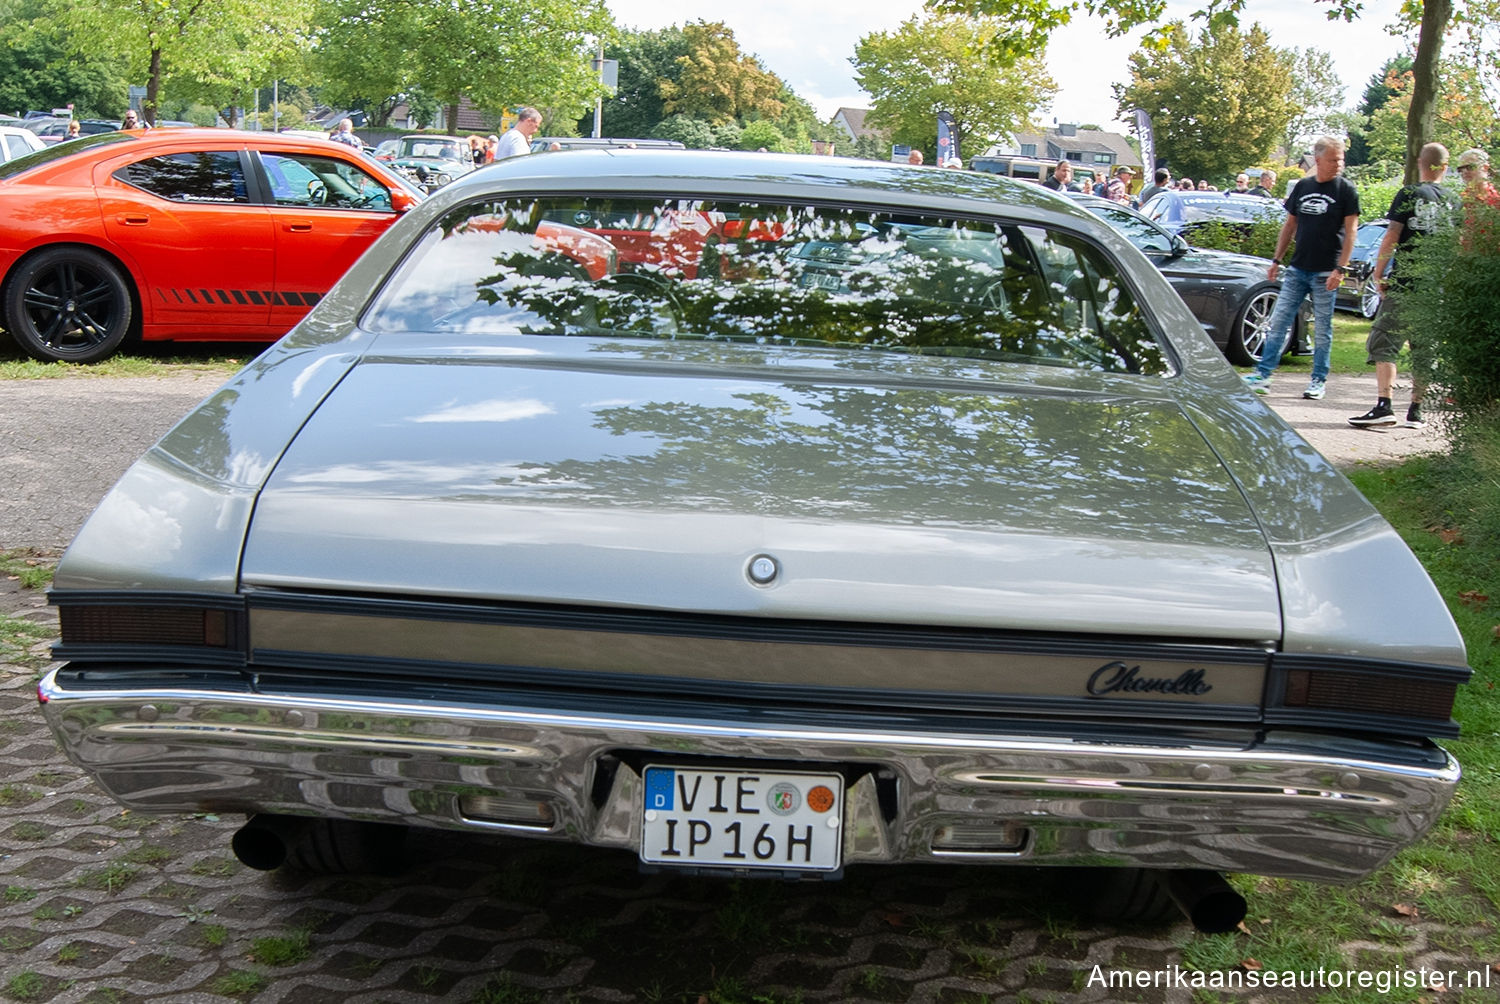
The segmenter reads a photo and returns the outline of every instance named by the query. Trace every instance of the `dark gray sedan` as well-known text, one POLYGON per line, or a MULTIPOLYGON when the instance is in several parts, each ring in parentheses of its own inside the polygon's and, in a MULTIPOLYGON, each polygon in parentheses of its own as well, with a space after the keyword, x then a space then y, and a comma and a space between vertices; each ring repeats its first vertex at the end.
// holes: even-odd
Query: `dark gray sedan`
MULTIPOLYGON (((1091 195, 1073 194, 1075 200, 1122 232, 1161 271, 1233 364, 1247 367, 1259 361, 1281 285, 1267 279, 1270 260, 1231 252, 1195 247, 1129 207, 1091 195)), ((1289 353, 1300 352, 1302 335, 1310 321, 1305 303, 1284 350, 1289 353)))
POLYGON ((1232 930, 1245 910, 1221 870, 1346 883, 1369 873, 1431 828, 1455 788, 1460 768, 1435 739, 1456 734, 1450 706, 1469 673, 1462 642, 1443 602, 1402 540, 1343 477, 1250 393, 1158 270, 1117 231, 1070 201, 1011 178, 832 158, 674 151, 582 151, 512 159, 454 182, 404 216, 290 334, 170 431, 114 487, 60 562, 51 596, 61 611, 60 665, 39 683, 43 711, 67 755, 134 811, 246 813, 234 851, 255 867, 359 868, 387 856, 406 826, 518 835, 629 851, 649 870, 829 879, 881 863, 1092 866, 1106 891, 1140 915, 1177 902, 1205 929, 1232 930))

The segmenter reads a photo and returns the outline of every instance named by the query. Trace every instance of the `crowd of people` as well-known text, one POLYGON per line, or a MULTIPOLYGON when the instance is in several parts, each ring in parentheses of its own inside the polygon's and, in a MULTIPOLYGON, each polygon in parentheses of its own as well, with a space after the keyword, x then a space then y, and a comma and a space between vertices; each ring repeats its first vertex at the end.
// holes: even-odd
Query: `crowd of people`
MULTIPOLYGON (((1313 369, 1302 398, 1319 401, 1325 397, 1331 362, 1332 318, 1337 293, 1348 271, 1360 217, 1360 200, 1355 186, 1343 176, 1346 149, 1341 139, 1324 135, 1314 143, 1312 169, 1292 184, 1282 202, 1287 212, 1266 277, 1281 289, 1255 369, 1243 379, 1255 393, 1267 393, 1303 301, 1310 298, 1313 306, 1313 369)), ((1404 425, 1423 426, 1422 402, 1431 365, 1420 327, 1405 304, 1412 280, 1398 268, 1389 274, 1387 268, 1398 251, 1409 251, 1417 239, 1442 227, 1463 226, 1466 237, 1473 231, 1474 210, 1481 204, 1500 209, 1500 195, 1489 178, 1489 154, 1478 148, 1463 151, 1456 164, 1463 183, 1461 196, 1441 184, 1449 165, 1449 151, 1440 143, 1428 143, 1419 154, 1420 181, 1400 187, 1384 216, 1387 226, 1371 270, 1383 298, 1366 342, 1367 361, 1376 371, 1377 401, 1368 411, 1347 421, 1358 428, 1402 424, 1392 403, 1398 360, 1404 348, 1411 348, 1412 390, 1404 425)), ((1207 179, 1174 178, 1168 167, 1155 168, 1150 184, 1132 196, 1133 169, 1123 165, 1091 188, 1094 195, 1138 207, 1164 191, 1218 192, 1207 179)), ((1238 173, 1223 195, 1274 199, 1278 172, 1263 168, 1253 182, 1249 172, 1238 173)), ((1053 167, 1043 185, 1051 190, 1082 192, 1072 161, 1063 159, 1053 167)))
MULTIPOLYGON (((517 121, 502 135, 490 135, 486 137, 475 134, 468 137, 468 150, 466 156, 476 167, 485 164, 530 152, 532 138, 539 129, 542 117, 540 111, 530 106, 519 109, 517 121)), ((365 145, 354 132, 352 120, 345 117, 329 134, 328 139, 360 149, 365 145)))

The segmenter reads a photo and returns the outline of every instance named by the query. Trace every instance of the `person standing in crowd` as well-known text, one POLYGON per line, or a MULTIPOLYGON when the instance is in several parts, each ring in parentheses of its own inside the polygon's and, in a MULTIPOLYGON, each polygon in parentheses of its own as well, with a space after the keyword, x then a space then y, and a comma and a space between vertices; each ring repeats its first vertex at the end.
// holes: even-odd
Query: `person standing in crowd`
POLYGON ((1214 191, 1214 186, 1206 179, 1200 179, 1197 185, 1197 191, 1214 191))
POLYGON ((1133 169, 1124 165, 1116 168, 1114 176, 1108 183, 1105 197, 1111 201, 1127 205, 1133 204, 1129 189, 1134 175, 1133 169))
POLYGON ((483 165, 486 161, 487 143, 484 137, 477 134, 472 134, 468 137, 469 155, 471 163, 476 167, 483 165))
POLYGON ((1368 412, 1348 419, 1356 427, 1388 426, 1398 424, 1391 403, 1399 356, 1404 343, 1410 342, 1412 357, 1412 393, 1405 424, 1409 427, 1422 426, 1421 403, 1430 367, 1418 328, 1403 301, 1412 280, 1402 274, 1399 262, 1394 276, 1387 276, 1385 270, 1394 252, 1399 251, 1408 257, 1419 237, 1454 224, 1459 206, 1441 185, 1449 160, 1448 149, 1439 143, 1425 144, 1418 158, 1420 183, 1399 188, 1385 217, 1389 222, 1377 252, 1372 272, 1382 293, 1381 305, 1367 339, 1367 362, 1374 365, 1377 379, 1377 402, 1368 412))
POLYGON ((1302 301, 1311 293, 1314 310, 1314 353, 1311 380, 1302 397, 1316 401, 1323 398, 1330 367, 1334 302, 1354 246, 1359 214, 1359 198, 1355 187, 1341 174, 1344 166, 1344 143, 1336 137, 1322 136, 1314 144, 1315 171, 1295 183, 1284 204, 1289 214, 1278 235, 1274 257, 1266 276, 1275 283, 1281 270, 1280 262, 1295 235, 1295 251, 1287 270, 1256 369, 1243 380, 1255 393, 1266 394, 1302 301))
POLYGON ((1500 205, 1500 197, 1490 179, 1488 154, 1483 149, 1471 148, 1460 154, 1456 167, 1464 184, 1464 200, 1469 201, 1483 202, 1491 205, 1500 205))
POLYGON ((1058 162, 1054 167, 1049 178, 1042 185, 1055 191, 1081 192, 1083 187, 1073 181, 1073 164, 1064 158, 1058 162))
POLYGON ((1274 198, 1273 189, 1278 176, 1274 170, 1268 169, 1263 169, 1257 185, 1250 190, 1250 194, 1266 198, 1274 198))
POLYGON ((1164 167, 1155 169, 1153 180, 1153 184, 1143 189, 1138 198, 1138 202, 1143 205, 1152 197, 1160 192, 1170 190, 1172 186, 1171 174, 1169 169, 1164 167))
POLYGON ((921 150, 913 148, 909 152, 907 160, 908 164, 914 166, 921 166, 924 162, 924 156, 921 150))
POLYGON ((541 124, 541 114, 537 109, 530 107, 523 107, 516 122, 499 140, 494 159, 500 160, 530 152, 531 139, 539 129, 541 124))
POLYGON ((1241 173, 1236 176, 1234 187, 1230 189, 1226 190, 1225 194, 1249 194, 1250 190, 1248 173, 1241 173))
POLYGON ((126 130, 146 128, 142 123, 136 109, 130 108, 125 111, 121 126, 121 130, 126 130))
POLYGON ((354 134, 352 119, 345 118, 340 121, 338 126, 330 135, 330 140, 358 149, 363 149, 363 142, 354 134))
POLYGON ((1184 177, 1178 181, 1176 188, 1181 191, 1194 191, 1194 183, 1192 179, 1188 177, 1184 177))

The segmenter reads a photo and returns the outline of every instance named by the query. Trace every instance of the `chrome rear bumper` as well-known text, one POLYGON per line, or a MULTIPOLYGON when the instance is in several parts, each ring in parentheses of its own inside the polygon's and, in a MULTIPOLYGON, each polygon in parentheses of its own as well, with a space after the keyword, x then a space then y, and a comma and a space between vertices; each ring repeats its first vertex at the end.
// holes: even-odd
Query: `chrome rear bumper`
POLYGON ((1460 776, 1457 762, 1441 750, 1344 744, 1360 754, 1317 754, 1307 734, 1267 735, 1258 742, 1195 740, 1160 746, 997 733, 845 728, 542 708, 242 692, 205 686, 69 689, 53 671, 38 686, 45 715, 65 752, 123 803, 142 812, 231 811, 322 815, 450 828, 493 829, 613 848, 636 848, 642 818, 641 761, 772 761, 844 766, 849 774, 844 862, 942 861, 1212 869, 1334 882, 1355 881, 1427 832, 1447 802, 1460 776), (1008 834, 996 847, 956 850, 937 835, 956 828, 1008 834))

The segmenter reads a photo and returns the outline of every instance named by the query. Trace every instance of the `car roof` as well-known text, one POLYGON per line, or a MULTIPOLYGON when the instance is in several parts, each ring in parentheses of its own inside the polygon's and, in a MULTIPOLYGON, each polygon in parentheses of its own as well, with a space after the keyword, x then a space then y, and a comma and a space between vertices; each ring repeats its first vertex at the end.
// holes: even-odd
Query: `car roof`
POLYGON ((1034 183, 982 172, 911 166, 879 161, 817 155, 647 148, 631 149, 614 147, 556 151, 545 156, 510 157, 467 175, 442 189, 444 202, 471 196, 475 189, 489 189, 504 181, 506 186, 577 190, 581 179, 593 190, 713 196, 722 195, 775 199, 848 197, 854 189, 863 197, 895 205, 944 209, 963 216, 982 215, 988 210, 1007 217, 1068 218, 1081 229, 1111 232, 1105 223, 1070 200, 1034 183))

